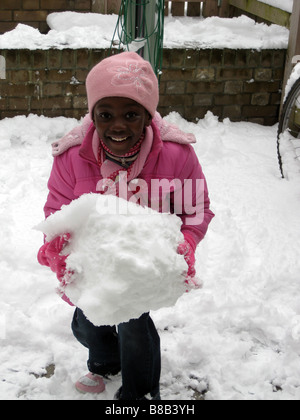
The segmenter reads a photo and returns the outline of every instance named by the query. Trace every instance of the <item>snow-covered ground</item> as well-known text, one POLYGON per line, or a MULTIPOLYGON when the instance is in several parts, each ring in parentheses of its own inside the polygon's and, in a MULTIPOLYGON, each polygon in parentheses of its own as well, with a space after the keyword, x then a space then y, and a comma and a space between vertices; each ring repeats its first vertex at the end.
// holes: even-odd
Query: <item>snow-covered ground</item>
MULTIPOLYGON (((229 19, 214 17, 209 18, 175 17, 165 17, 164 30, 164 48, 197 48, 201 49, 210 48, 263 49, 286 49, 288 45, 289 29, 276 25, 270 25, 259 23, 245 16, 229 19)), ((114 15, 106 15, 90 13, 62 12, 50 14, 47 19, 48 24, 51 30, 45 35, 28 25, 20 24, 15 29, 0 36, 0 48, 4 49, 21 48, 31 49, 68 48, 110 48, 118 16, 114 15)))
MULTIPOLYGON (((288 180, 281 180, 276 157, 276 127, 264 127, 249 123, 233 123, 227 120, 222 123, 210 113, 196 124, 187 122, 173 112, 167 119, 197 136, 198 142, 194 147, 203 166, 208 182, 213 209, 216 214, 206 238, 197 251, 197 271, 203 282, 203 288, 183 295, 174 307, 157 311, 152 314, 160 334, 162 345, 162 398, 171 400, 192 399, 205 392, 205 399, 278 400, 300 400, 300 257, 300 175, 288 180)), ((41 117, 30 115, 0 121, 0 212, 1 228, 0 267, 1 277, 0 310, 0 399, 95 399, 76 393, 73 383, 86 371, 87 351, 73 338, 70 326, 73 310, 55 294, 56 280, 54 275, 36 262, 36 253, 42 242, 42 234, 32 228, 43 219, 43 207, 47 193, 46 185, 52 162, 50 143, 79 123, 75 119, 41 117), (47 367, 49 372, 55 364, 54 376, 45 377, 47 367)), ((106 392, 99 399, 110 400, 120 384, 119 375, 108 383, 106 392)))

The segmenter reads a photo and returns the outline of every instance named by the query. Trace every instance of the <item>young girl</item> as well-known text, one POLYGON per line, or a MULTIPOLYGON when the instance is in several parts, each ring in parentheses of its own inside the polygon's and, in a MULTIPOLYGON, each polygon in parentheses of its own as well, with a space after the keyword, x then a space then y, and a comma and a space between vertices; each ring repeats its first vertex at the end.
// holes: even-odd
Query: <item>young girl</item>
MULTIPOLYGON (((209 208, 210 203, 204 175, 193 148, 189 143, 194 142, 194 137, 181 132, 177 127, 164 122, 156 111, 159 99, 158 82, 150 64, 135 53, 125 52, 105 59, 92 69, 86 80, 89 114, 85 119, 82 126, 74 130, 53 146, 54 162, 48 185, 49 195, 44 209, 46 218, 85 193, 111 193, 110 186, 118 196, 120 179, 125 179, 132 197, 133 186, 141 182, 148 187, 145 194, 140 194, 140 204, 154 206, 160 211, 165 211, 164 201, 169 200, 168 211, 177 214, 182 220, 183 243, 178 246, 178 253, 184 256, 187 263, 186 283, 195 283, 195 251, 198 244, 204 237, 213 215, 209 208), (159 193, 154 193, 153 181, 160 181, 159 193), (183 205, 189 200, 189 205, 183 205)), ((161 399, 159 386, 161 365, 160 348, 160 339, 153 322, 148 313, 115 327, 107 326, 95 327, 85 316, 81 310, 76 308, 71 328, 75 336, 89 351, 88 367, 89 373, 78 381, 75 386, 80 392, 100 393, 105 390, 105 376, 122 373, 122 385, 115 397, 121 400, 135 400, 148 398, 161 399)), ((56 273, 59 280, 63 281, 66 268, 66 257, 60 254, 70 236, 64 235, 44 244, 39 251, 38 259, 41 264, 48 266, 56 273)))

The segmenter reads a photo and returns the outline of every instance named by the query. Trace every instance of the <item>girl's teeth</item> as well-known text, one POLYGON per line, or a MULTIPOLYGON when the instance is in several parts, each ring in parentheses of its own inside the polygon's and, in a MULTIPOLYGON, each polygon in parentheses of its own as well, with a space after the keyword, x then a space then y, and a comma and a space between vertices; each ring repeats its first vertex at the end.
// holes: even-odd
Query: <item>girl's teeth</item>
POLYGON ((117 142, 121 142, 126 140, 127 138, 128 137, 120 138, 113 138, 112 136, 112 140, 117 142))

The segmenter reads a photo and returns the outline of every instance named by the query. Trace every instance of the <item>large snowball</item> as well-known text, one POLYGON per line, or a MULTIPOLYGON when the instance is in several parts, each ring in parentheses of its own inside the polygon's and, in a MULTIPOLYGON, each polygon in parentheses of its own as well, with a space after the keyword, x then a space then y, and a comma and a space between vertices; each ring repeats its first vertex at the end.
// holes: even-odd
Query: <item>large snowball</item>
POLYGON ((88 319, 95 325, 114 325, 139 317, 146 312, 173 305, 185 290, 183 273, 187 268, 183 256, 178 255, 176 251, 178 244, 184 239, 180 230, 182 221, 175 215, 163 214, 113 196, 105 196, 97 194, 86 194, 60 210, 38 226, 47 236, 47 241, 65 233, 71 233, 70 243, 63 252, 68 255, 66 268, 73 272, 72 282, 66 286, 64 292, 75 305, 82 309, 88 319))

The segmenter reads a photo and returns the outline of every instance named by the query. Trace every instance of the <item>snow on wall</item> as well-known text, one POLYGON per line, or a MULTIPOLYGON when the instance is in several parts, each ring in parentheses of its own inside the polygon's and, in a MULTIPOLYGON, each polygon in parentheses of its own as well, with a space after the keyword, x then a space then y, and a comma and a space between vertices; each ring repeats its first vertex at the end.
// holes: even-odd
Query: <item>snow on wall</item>
MULTIPOLYGON (((164 37, 164 48, 196 48, 200 49, 211 48, 234 48, 239 49, 252 48, 257 50, 274 48, 279 49, 286 49, 288 44, 289 30, 277 25, 260 24, 245 16, 228 19, 214 17, 205 19, 185 17, 176 18, 170 17, 165 18, 164 37)), ((25 48, 30 50, 56 48, 61 49, 70 48, 74 49, 83 48, 110 48, 117 19, 117 15, 85 14, 70 12, 49 14, 47 21, 51 29, 49 33, 45 35, 27 25, 19 24, 17 28, 0 36, 0 48, 6 49, 25 48)))

